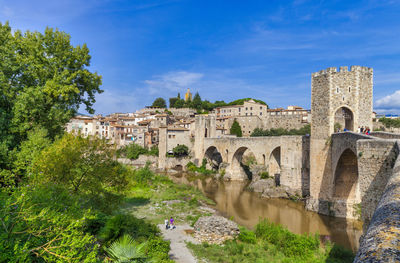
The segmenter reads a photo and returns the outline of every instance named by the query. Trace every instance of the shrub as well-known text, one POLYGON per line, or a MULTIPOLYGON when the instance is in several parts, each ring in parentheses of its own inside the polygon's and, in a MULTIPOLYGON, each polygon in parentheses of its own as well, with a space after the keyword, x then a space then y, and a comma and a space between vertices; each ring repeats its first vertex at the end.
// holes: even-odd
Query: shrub
POLYGON ((83 226, 83 231, 89 233, 93 235, 97 235, 101 229, 105 226, 107 220, 107 216, 105 214, 101 213, 98 213, 92 217, 86 218, 86 219, 83 226))
POLYGON ((168 254, 170 250, 170 241, 166 241, 161 238, 157 237, 156 237, 147 241, 147 243, 145 247, 146 254, 150 257, 155 261, 157 262, 170 259, 168 254))
POLYGON ((144 249, 147 244, 146 243, 138 244, 128 235, 123 235, 122 237, 112 243, 109 247, 105 249, 107 253, 112 259, 115 262, 146 262, 147 258, 144 249))
POLYGON ((339 245, 335 244, 333 244, 333 246, 330 251, 329 256, 331 258, 337 259, 341 261, 339 262, 353 262, 354 258, 354 254, 349 250, 339 245))
POLYGON ((150 169, 149 167, 149 163, 146 163, 146 165, 144 167, 134 171, 134 180, 140 184, 149 182, 149 181, 154 179, 155 175, 150 169))
POLYGON ((175 157, 179 157, 186 156, 188 155, 189 151, 188 147, 185 145, 177 145, 177 146, 172 149, 174 150, 172 150, 175 157))
POLYGON ((267 171, 263 171, 265 172, 260 173, 260 178, 262 179, 266 179, 270 178, 269 173, 267 171))
POLYGON ((265 136, 273 136, 292 135, 304 135, 311 134, 311 128, 310 124, 308 124, 299 129, 294 129, 288 130, 281 128, 266 130, 259 128, 254 129, 250 136, 252 137, 265 136))
POLYGON ((240 228, 240 232, 238 236, 238 239, 243 242, 253 244, 257 243, 256 242, 256 236, 254 232, 246 229, 244 228, 240 228))
POLYGON ((262 220, 256 227, 255 232, 256 236, 277 246, 280 247, 285 255, 290 257, 294 256, 305 257, 309 257, 318 250, 320 244, 318 235, 313 236, 303 235, 297 235, 291 232, 282 226, 271 223, 266 220, 262 220))
POLYGON ((134 143, 132 143, 126 146, 126 158, 131 159, 138 159, 139 156, 147 153, 147 150, 139 145, 134 143))
POLYGON ((154 225, 146 222, 145 220, 136 218, 132 215, 124 214, 121 213, 113 216, 108 219, 105 225, 100 232, 100 238, 104 243, 109 244, 119 238, 125 234, 128 234, 134 238, 135 240, 144 241, 144 239, 153 238, 159 234, 158 228, 154 225))

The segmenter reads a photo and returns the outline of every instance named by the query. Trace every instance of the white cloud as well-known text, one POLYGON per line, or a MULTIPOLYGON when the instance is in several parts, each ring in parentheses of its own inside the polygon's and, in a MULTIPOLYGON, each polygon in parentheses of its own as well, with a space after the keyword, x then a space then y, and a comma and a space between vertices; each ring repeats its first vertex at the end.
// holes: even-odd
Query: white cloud
POLYGON ((165 74, 157 76, 150 80, 143 81, 147 84, 147 87, 151 94, 163 93, 167 90, 173 92, 179 92, 185 89, 185 88, 189 88, 202 79, 204 75, 201 73, 190 72, 184 71, 177 71, 173 72, 169 72, 165 74))
MULTIPOLYGON (((132 112, 137 110, 139 106, 137 103, 137 95, 130 94, 129 92, 118 91, 117 93, 109 89, 104 89, 105 91, 101 94, 96 95, 96 102, 94 105, 95 110, 96 110, 95 114, 106 114, 116 112, 132 112)), ((84 111, 82 107, 81 111, 84 111)))
POLYGON ((387 112, 388 111, 395 112, 399 112, 400 110, 400 90, 398 90, 391 94, 386 96, 376 101, 375 105, 377 109, 377 111, 381 111, 383 110, 387 112))

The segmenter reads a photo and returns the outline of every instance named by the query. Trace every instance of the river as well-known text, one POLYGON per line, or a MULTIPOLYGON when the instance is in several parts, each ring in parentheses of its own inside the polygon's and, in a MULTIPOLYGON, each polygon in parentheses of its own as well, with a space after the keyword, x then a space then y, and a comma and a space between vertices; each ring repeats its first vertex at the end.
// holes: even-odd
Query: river
POLYGON ((261 198, 259 194, 245 190, 249 182, 227 181, 218 180, 208 177, 193 178, 183 174, 178 174, 170 176, 174 182, 195 186, 216 203, 215 208, 225 217, 231 218, 239 224, 251 229, 258 223, 260 219, 265 219, 282 225, 288 228, 291 232, 299 234, 306 233, 319 233, 321 238, 330 240, 354 251, 358 249, 359 243, 359 239, 362 233, 362 222, 325 216, 306 210, 303 202, 297 202, 285 199, 272 198, 272 199, 261 198))

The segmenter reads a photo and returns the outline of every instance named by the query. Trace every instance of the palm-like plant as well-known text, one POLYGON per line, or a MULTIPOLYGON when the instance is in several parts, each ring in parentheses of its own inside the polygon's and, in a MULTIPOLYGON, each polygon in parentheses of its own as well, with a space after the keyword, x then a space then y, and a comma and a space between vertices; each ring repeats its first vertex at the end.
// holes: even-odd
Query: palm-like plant
POLYGON ((145 253, 144 249, 146 245, 146 242, 141 244, 136 244, 133 238, 126 234, 120 238, 112 243, 109 247, 105 249, 108 255, 112 258, 114 262, 122 263, 135 262, 142 263, 148 261, 145 253))

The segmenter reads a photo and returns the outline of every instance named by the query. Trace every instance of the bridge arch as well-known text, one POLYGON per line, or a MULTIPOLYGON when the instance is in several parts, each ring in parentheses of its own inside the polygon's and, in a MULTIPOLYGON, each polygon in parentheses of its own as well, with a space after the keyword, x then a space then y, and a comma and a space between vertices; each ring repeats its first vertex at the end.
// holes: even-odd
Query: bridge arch
POLYGON ((278 180, 281 172, 281 147, 279 146, 274 148, 269 157, 268 168, 268 172, 270 176, 274 176, 278 180))
MULTIPOLYGON (((337 125, 340 125, 342 131, 343 130, 345 129, 349 131, 354 131, 354 115, 353 111, 350 107, 346 106, 341 106, 335 110, 334 119, 334 129, 338 129, 337 125)), ((338 131, 334 130, 334 133, 338 131)))
POLYGON ((205 158, 206 158, 209 164, 210 164, 213 169, 218 170, 219 166, 223 161, 223 159, 221 153, 216 146, 210 146, 210 148, 209 146, 205 152, 204 157, 205 158))
POLYGON ((334 180, 333 198, 341 200, 356 200, 357 198, 358 169, 357 158, 356 154, 349 148, 346 148, 342 153, 335 167, 334 180))
POLYGON ((238 173, 236 174, 240 175, 245 178, 247 176, 248 180, 252 178, 252 175, 247 166, 243 164, 243 158, 246 152, 246 156, 248 153, 249 155, 254 157, 253 159, 255 163, 256 161, 254 151, 253 151, 247 147, 243 146, 237 149, 233 155, 231 163, 231 169, 233 173, 238 173))

